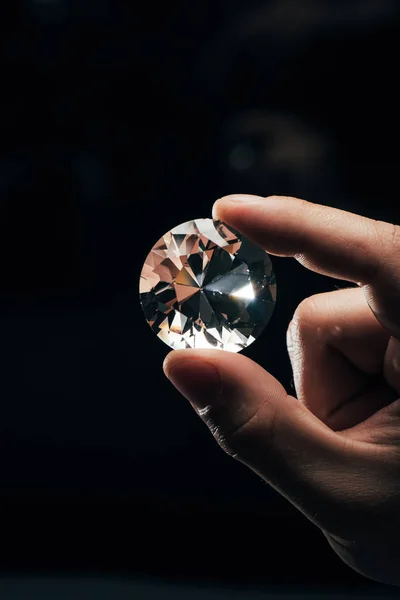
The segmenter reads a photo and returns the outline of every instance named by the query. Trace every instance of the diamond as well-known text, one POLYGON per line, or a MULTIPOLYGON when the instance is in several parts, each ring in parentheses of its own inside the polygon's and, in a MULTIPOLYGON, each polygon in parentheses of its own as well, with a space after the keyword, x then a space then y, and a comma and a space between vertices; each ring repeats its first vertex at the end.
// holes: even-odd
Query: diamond
POLYGON ((238 352, 249 346, 261 333, 272 316, 276 299, 276 283, 271 261, 267 253, 241 234, 220 221, 209 219, 197 219, 179 225, 161 237, 147 256, 141 273, 139 290, 141 303, 147 322, 159 338, 173 349, 198 348, 214 348, 234 352, 238 352))

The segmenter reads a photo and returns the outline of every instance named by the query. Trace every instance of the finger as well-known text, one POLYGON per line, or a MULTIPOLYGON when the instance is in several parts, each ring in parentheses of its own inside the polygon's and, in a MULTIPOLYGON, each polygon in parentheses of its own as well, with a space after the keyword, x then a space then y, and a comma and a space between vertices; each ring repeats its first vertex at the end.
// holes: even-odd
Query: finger
POLYGON ((258 365, 243 355, 211 350, 175 350, 168 355, 165 364, 165 372, 175 386, 191 403, 225 451, 237 458, 259 474, 317 524, 324 526, 324 503, 335 502, 334 495, 340 491, 341 485, 350 485, 343 473, 337 485, 327 483, 332 472, 349 463, 349 452, 352 446, 345 446, 344 439, 327 427, 293 397, 288 395, 280 383, 258 365))
POLYGON ((288 334, 288 349, 293 371, 293 375, 298 399, 321 420, 334 430, 341 430, 350 428, 367 418, 394 399, 394 392, 377 377, 382 371, 383 360, 390 336, 375 318, 368 306, 361 289, 355 287, 312 296, 301 303, 295 312, 288 334))
POLYGON ((299 199, 275 196, 267 198, 255 196, 228 196, 216 201, 213 211, 214 217, 220 219, 240 231, 272 254, 283 256, 293 256, 306 267, 319 273, 354 282, 364 287, 364 292, 370 307, 380 321, 393 335, 400 336, 400 317, 398 308, 400 297, 400 227, 330 207, 315 204, 299 199))
POLYGON ((398 394, 400 394, 400 340, 396 338, 392 337, 390 340, 385 354, 383 371, 386 379, 392 388, 397 391, 398 394))

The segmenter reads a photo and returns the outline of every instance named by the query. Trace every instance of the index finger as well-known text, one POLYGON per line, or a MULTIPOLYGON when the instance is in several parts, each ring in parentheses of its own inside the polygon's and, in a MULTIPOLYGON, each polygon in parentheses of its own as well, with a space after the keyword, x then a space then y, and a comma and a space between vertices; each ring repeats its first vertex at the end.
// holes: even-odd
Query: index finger
POLYGON ((393 335, 400 338, 400 227, 393 224, 375 220, 342 210, 312 203, 301 199, 275 196, 264 198, 257 196, 234 195, 221 198, 214 204, 213 217, 223 221, 248 237, 261 246, 272 255, 294 257, 304 266, 318 273, 353 282, 363 287, 364 294, 371 309, 380 322, 393 335))
POLYGON ((387 264, 389 248, 394 236, 394 225, 375 220, 338 209, 316 204, 297 198, 273 196, 265 198, 256 196, 232 195, 220 199, 214 204, 213 216, 227 223, 257 243, 274 256, 293 256, 306 267, 321 274, 362 284, 372 283, 383 261, 387 264))

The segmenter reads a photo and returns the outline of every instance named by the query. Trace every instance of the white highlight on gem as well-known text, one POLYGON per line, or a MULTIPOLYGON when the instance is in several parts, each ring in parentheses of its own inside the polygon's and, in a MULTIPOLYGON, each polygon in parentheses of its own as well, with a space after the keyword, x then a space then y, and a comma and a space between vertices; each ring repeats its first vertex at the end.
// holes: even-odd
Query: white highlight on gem
POLYGON ((246 299, 253 300, 255 297, 254 291, 252 286, 250 282, 249 284, 231 294, 233 297, 246 299))

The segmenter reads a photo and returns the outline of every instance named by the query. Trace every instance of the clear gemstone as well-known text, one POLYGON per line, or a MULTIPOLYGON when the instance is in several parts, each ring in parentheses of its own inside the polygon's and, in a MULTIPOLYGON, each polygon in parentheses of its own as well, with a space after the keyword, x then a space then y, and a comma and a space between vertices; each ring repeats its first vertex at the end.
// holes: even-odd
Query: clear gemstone
POLYGON ((270 319, 276 301, 276 283, 271 261, 267 253, 239 233, 220 221, 209 219, 197 219, 178 226, 165 234, 154 246, 146 258, 140 278, 140 298, 146 319, 157 336, 173 349, 196 348, 216 348, 234 352, 238 352, 250 345, 260 334, 270 319))

